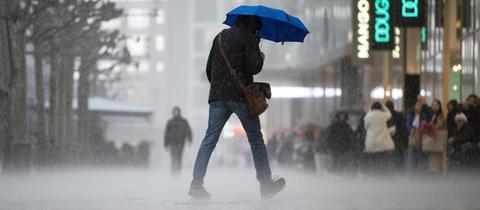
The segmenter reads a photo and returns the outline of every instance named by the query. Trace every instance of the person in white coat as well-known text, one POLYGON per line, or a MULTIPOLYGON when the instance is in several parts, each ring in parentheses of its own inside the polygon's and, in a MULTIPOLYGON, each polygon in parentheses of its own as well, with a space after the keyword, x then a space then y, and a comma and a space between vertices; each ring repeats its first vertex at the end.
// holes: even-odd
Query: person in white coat
POLYGON ((367 166, 368 172, 387 172, 390 170, 393 152, 395 147, 394 148, 394 143, 390 133, 394 131, 388 129, 387 125, 387 121, 391 118, 391 113, 382 103, 378 102, 374 102, 371 107, 369 112, 366 115, 364 120, 365 124, 366 133, 365 146, 365 151, 367 154, 367 166))

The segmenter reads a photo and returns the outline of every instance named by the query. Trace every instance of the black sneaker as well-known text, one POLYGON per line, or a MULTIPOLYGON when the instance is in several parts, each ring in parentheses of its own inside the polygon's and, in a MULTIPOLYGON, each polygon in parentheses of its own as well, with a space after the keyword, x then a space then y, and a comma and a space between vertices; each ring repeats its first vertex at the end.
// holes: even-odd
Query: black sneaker
POLYGON ((192 183, 189 190, 188 195, 195 199, 210 199, 210 195, 203 186, 204 185, 200 185, 192 183))
POLYGON ((271 198, 280 192, 285 186, 286 182, 284 178, 276 178, 276 177, 270 182, 265 184, 261 184, 260 190, 262 199, 269 199, 271 198))

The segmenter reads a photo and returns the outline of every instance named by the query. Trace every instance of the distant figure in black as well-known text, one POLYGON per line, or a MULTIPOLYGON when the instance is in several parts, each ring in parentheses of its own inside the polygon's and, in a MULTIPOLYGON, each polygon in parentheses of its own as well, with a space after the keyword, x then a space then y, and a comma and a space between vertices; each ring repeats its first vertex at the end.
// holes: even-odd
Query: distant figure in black
POLYGON ((171 166, 172 174, 175 175, 179 174, 181 170, 182 159, 185 143, 187 140, 190 144, 192 141, 192 135, 190 127, 186 119, 182 118, 181 111, 179 107, 173 107, 173 118, 168 121, 164 135, 164 145, 165 149, 169 150, 171 157, 171 166))

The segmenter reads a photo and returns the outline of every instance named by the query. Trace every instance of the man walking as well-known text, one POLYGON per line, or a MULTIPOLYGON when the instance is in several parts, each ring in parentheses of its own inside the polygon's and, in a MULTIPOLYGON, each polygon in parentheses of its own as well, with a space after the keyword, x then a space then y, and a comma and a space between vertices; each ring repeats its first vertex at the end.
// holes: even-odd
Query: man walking
POLYGON ((181 167, 183 152, 186 140, 190 143, 192 142, 192 136, 190 127, 186 119, 181 117, 181 111, 179 107, 174 107, 172 113, 173 111, 173 118, 168 121, 164 135, 164 145, 165 149, 169 150, 171 157, 171 165, 172 175, 177 175, 181 172, 181 167))
POLYGON ((206 73, 210 83, 209 104, 210 104, 208 126, 205 136, 200 146, 196 160, 189 195, 195 198, 205 199, 210 197, 210 195, 203 186, 203 181, 207 168, 210 157, 217 143, 223 127, 233 112, 236 114, 240 120, 247 134, 253 156, 254 164, 257 173, 256 177, 260 184, 260 190, 262 198, 270 198, 283 189, 286 181, 282 178, 272 180, 270 168, 266 149, 261 131, 259 117, 251 114, 249 112, 245 98, 238 84, 230 76, 229 70, 220 52, 220 46, 224 50, 233 67, 238 71, 238 78, 246 85, 253 84, 253 76, 259 73, 262 68, 265 55, 260 51, 259 46, 260 39, 256 37, 257 32, 262 29, 262 23, 259 17, 239 15, 236 19, 235 25, 232 28, 224 30, 215 37, 209 56, 206 68, 206 73))

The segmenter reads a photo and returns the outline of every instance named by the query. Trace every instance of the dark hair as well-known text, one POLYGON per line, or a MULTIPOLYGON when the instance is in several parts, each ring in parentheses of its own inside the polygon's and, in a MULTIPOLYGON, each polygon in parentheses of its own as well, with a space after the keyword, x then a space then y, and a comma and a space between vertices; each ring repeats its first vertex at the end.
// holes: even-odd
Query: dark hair
POLYGON ((392 113, 394 110, 394 103, 390 100, 388 100, 385 105, 392 113))
POLYGON ((349 116, 348 113, 343 111, 340 111, 336 113, 335 117, 335 121, 340 121, 340 116, 343 115, 345 116, 345 119, 343 120, 347 121, 349 120, 349 116))
POLYGON ((455 109, 458 108, 458 104, 459 105, 457 100, 453 99, 449 101, 447 105, 452 105, 455 109))
POLYGON ((174 111, 178 111, 176 112, 181 113, 181 111, 180 107, 176 106, 174 108, 173 106, 172 112, 174 111))
POLYGON ((479 99, 477 98, 479 97, 475 94, 470 94, 467 98, 467 100, 471 98, 479 99))
POLYGON ((253 34, 256 34, 256 32, 261 30, 263 27, 262 21, 261 20, 258 16, 248 15, 238 15, 236 18, 234 26, 242 28, 253 34))
POLYGON ((439 111, 438 109, 437 113, 433 113, 436 114, 443 114, 442 104, 440 100, 436 99, 434 99, 433 102, 435 102, 439 104, 439 111))
POLYGON ((371 110, 382 110, 382 106, 380 102, 374 102, 371 106, 371 110))
POLYGON ((438 103, 439 107, 439 109, 436 113, 432 113, 435 114, 435 118, 432 120, 435 122, 437 122, 438 116, 443 114, 442 104, 440 100, 436 99, 435 99, 432 101, 438 103))

